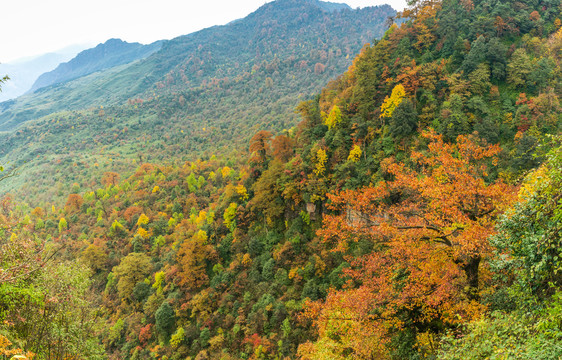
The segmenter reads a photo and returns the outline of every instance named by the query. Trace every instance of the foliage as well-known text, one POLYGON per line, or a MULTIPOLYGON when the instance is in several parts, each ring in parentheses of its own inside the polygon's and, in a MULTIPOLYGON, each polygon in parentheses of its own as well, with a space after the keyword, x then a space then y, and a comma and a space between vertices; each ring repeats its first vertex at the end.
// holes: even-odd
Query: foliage
MULTIPOLYGON (((3 203, 1 238, 7 250, 1 264, 6 276, 2 294, 19 294, 0 303, 14 309, 40 309, 52 293, 61 294, 47 315, 16 318, 17 327, 1 326, 14 347, 30 352, 24 332, 38 324, 49 330, 62 324, 77 331, 69 335, 68 357, 95 358, 99 352, 92 336, 99 336, 109 358, 227 359, 340 358, 411 359, 464 356, 499 356, 510 349, 489 349, 489 338, 527 353, 559 338, 558 181, 557 140, 549 135, 560 132, 560 57, 559 3, 554 1, 413 1, 406 15, 350 62, 364 40, 353 40, 349 31, 373 26, 347 8, 325 10, 326 3, 290 1, 272 2, 247 19, 167 43, 153 58, 73 82, 80 105, 95 100, 89 81, 102 85, 106 76, 127 91, 114 93, 118 105, 54 114, 1 136, 1 155, 29 162, 23 175, 1 185, 16 187, 17 204, 3 203), (518 206, 499 217, 515 198, 516 183, 528 172, 518 206), (84 323, 58 308, 80 308, 84 323), (307 97, 334 78, 315 98, 307 97), (55 279, 61 279, 60 288, 51 289, 55 279), (509 335, 527 336, 517 343, 509 335), (293 114, 296 99, 305 99, 293 114), (63 286, 83 279, 82 286, 63 286), (239 44, 239 32, 250 34, 239 44), (18 201, 26 198, 34 209, 18 201), (59 265, 71 269, 62 275, 59 265), (83 346, 75 345, 80 334, 83 346)), ((68 90, 58 87, 33 98, 40 101, 68 90)), ((48 330, 48 341, 58 341, 56 332, 48 330)), ((36 356, 51 359, 42 347, 36 356)), ((361 14, 372 19, 373 8, 361 14)), ((21 111, 22 102, 7 111, 21 111)))
POLYGON ((417 334, 427 333, 438 336, 440 329, 474 319, 484 310, 478 302, 482 281, 480 277, 480 262, 491 254, 487 239, 493 232, 493 220, 510 202, 514 190, 500 180, 488 185, 484 180, 489 170, 485 160, 495 157, 500 151, 498 146, 481 147, 475 138, 459 137, 454 145, 444 143, 442 136, 429 132, 423 135, 430 141, 427 153, 412 153, 413 168, 407 168, 405 164, 386 161, 384 167, 392 181, 383 181, 375 186, 357 190, 350 190, 331 196, 331 206, 337 215, 326 215, 320 235, 335 251, 350 254, 356 243, 363 241, 372 242, 376 250, 353 260, 353 269, 346 272, 360 286, 329 293, 325 303, 310 307, 307 313, 316 323, 320 337, 318 342, 301 347, 301 354, 314 358, 328 346, 346 350, 348 354, 361 358, 385 356, 384 346, 399 332, 409 330, 417 334))

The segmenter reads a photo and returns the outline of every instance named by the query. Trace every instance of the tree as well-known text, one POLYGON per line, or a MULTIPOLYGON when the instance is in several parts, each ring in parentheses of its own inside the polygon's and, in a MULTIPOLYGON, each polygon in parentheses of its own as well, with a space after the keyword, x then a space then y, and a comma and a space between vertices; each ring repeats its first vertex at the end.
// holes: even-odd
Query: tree
POLYGON ((490 71, 489 67, 486 63, 482 63, 472 72, 468 75, 471 85, 471 89, 473 94, 480 95, 484 95, 488 93, 490 89, 491 85, 490 80, 490 71))
POLYGON ((216 257, 216 253, 212 246, 207 243, 207 235, 203 230, 199 230, 189 238, 185 239, 181 245, 177 255, 177 260, 181 270, 178 273, 178 284, 191 292, 194 292, 207 283, 209 279, 207 272, 207 265, 216 257))
POLYGON ((487 54, 486 58, 490 65, 491 73, 492 78, 498 81, 504 80, 506 75, 506 71, 507 57, 506 58, 507 51, 506 47, 499 38, 493 37, 489 42, 487 48, 487 54))
POLYGON ((66 211, 69 212, 76 211, 80 210, 81 207, 84 202, 83 197, 78 194, 70 194, 67 199, 65 206, 66 211))
MULTIPOLYGON (((101 351, 98 340, 92 331, 96 321, 95 310, 91 305, 89 288, 91 284, 90 271, 78 262, 72 262, 51 262, 39 269, 30 277, 8 284, 0 284, 0 329, 11 338, 20 340, 24 350, 35 353, 37 359, 46 359, 61 360, 71 358, 99 358, 101 351)), ((0 335, 0 350, 2 347, 2 339, 0 335)))
POLYGON ((273 135, 270 131, 261 130, 253 136, 250 142, 249 150, 251 154, 250 162, 260 164, 265 163, 270 152, 270 148, 269 141, 273 135))
POLYGON ((170 336, 174 330, 175 322, 175 315, 174 311, 172 307, 168 301, 164 301, 158 309, 155 314, 156 326, 158 332, 166 341, 170 336))
POLYGON ((389 124, 389 129, 391 134, 394 138, 399 139, 403 138, 412 134, 417 130, 418 122, 418 114, 414 107, 412 102, 408 99, 404 99, 396 108, 391 117, 389 124))
POLYGON ((487 52, 487 46, 485 37, 481 35, 477 39, 472 42, 470 50, 462 64, 459 70, 462 70, 467 75, 474 71, 481 63, 485 60, 487 52))
POLYGON ((292 139, 284 135, 277 135, 272 141, 273 154, 275 158, 283 162, 285 162, 291 158, 293 154, 293 143, 292 139))
POLYGON ((508 82, 515 87, 525 87, 529 78, 528 78, 532 70, 531 62, 524 48, 519 48, 513 53, 511 58, 507 66, 508 76, 508 82))
POLYGON ((338 125, 342 120, 342 116, 340 108, 336 105, 334 105, 325 120, 325 125, 327 125, 329 129, 332 129, 338 125))
POLYGON ((387 96, 381 106, 381 113, 380 118, 391 118, 394 111, 402 101, 406 94, 405 91, 404 86, 398 83, 393 89, 390 97, 387 96))
POLYGON ((487 238, 494 233, 494 220, 513 199, 514 188, 500 181, 486 182, 490 166, 496 162, 495 157, 501 150, 499 146, 479 146, 477 137, 459 136, 456 144, 445 144, 442 136, 430 131, 422 135, 430 141, 427 152, 412 154, 413 168, 387 159, 382 165, 390 180, 359 190, 350 190, 329 196, 335 215, 326 216, 323 227, 319 234, 334 251, 349 254, 357 243, 367 241, 373 243, 374 251, 351 261, 352 267, 345 272, 355 282, 350 282, 348 289, 331 291, 324 303, 311 303, 306 313, 314 320, 321 336, 317 343, 303 346, 301 352, 318 359, 314 354, 333 351, 340 359, 344 349, 348 356, 359 358, 384 358, 385 346, 393 337, 403 332, 431 336, 443 328, 470 320, 482 312, 483 308, 478 301, 482 283, 480 276, 481 262, 492 252, 487 238))
POLYGON ((118 173, 112 172, 105 172, 103 176, 101 181, 104 186, 108 186, 110 185, 114 186, 118 183, 120 176, 118 173))
POLYGON ((150 258, 146 254, 133 252, 129 254, 121 260, 120 264, 113 268, 113 273, 119 278, 117 286, 119 295, 125 299, 130 297, 136 284, 140 281, 144 280, 152 271, 152 266, 150 258))
POLYGON ((457 94, 451 94, 449 101, 443 102, 443 108, 441 112, 441 121, 439 124, 439 131, 444 135, 446 140, 451 141, 461 134, 465 134, 469 132, 469 126, 468 119, 463 110, 463 101, 461 96, 457 94))
POLYGON ((499 254, 509 255, 497 263, 505 270, 516 273, 519 279, 517 284, 524 285, 525 289, 540 296, 550 293, 562 285, 562 280, 559 274, 562 243, 560 235, 562 231, 562 208, 560 204, 562 197, 562 148, 558 147, 548 154, 546 163, 528 175, 522 185, 519 195, 519 202, 500 221, 498 227, 499 232, 492 242, 499 254))

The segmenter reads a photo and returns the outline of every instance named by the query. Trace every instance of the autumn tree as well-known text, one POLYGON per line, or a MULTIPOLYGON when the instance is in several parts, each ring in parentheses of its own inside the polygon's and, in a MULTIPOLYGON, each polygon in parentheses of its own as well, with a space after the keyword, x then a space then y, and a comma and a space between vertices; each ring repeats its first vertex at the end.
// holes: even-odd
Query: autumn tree
POLYGON ((261 130, 253 136, 250 142, 249 150, 251 154, 250 162, 252 163, 261 164, 266 162, 267 156, 271 152, 270 147, 269 141, 273 135, 270 131, 261 130))
POLYGON ((321 336, 316 344, 308 343, 301 348, 302 358, 315 358, 329 346, 336 353, 345 347, 348 355, 361 359, 385 358, 385 347, 394 335, 406 331, 420 337, 430 337, 444 327, 470 320, 478 316, 483 308, 478 302, 483 282, 481 277, 482 261, 492 252, 487 238, 494 233, 494 220, 512 200, 515 189, 499 180, 488 183, 488 172, 500 150, 499 146, 481 146, 474 136, 459 136, 456 144, 445 144, 442 136, 429 131, 422 135, 430 141, 427 151, 412 153, 414 164, 411 168, 388 159, 382 165, 390 180, 359 190, 349 190, 330 196, 331 208, 338 214, 326 216, 323 229, 318 233, 335 252, 350 253, 357 243, 367 241, 373 244, 374 251, 351 261, 353 266, 346 273, 359 286, 339 291, 331 290, 324 304, 312 304, 307 313, 315 322, 321 336))
POLYGON ((152 264, 149 256, 143 253, 134 253, 129 254, 121 260, 120 264, 113 268, 113 272, 117 277, 119 279, 117 285, 118 291, 121 298, 128 298, 132 293, 135 286, 138 282, 144 280, 149 275, 152 270, 152 264))
POLYGON ((399 84, 393 88, 390 98, 387 96, 381 106, 381 113, 380 118, 391 118, 394 111, 402 101, 406 95, 405 90, 403 85, 399 84))
POLYGON ((101 182, 105 186, 111 185, 114 186, 118 183, 120 176, 118 173, 114 172, 105 172, 103 175, 101 182))
POLYGON ((83 197, 78 194, 70 194, 67 199, 67 201, 65 205, 65 210, 68 212, 76 211, 80 210, 81 207, 84 202, 83 197))
POLYGON ((325 125, 327 125, 329 129, 332 129, 338 125, 342 120, 342 114, 340 108, 336 105, 334 105, 331 110, 329 114, 326 116, 324 121, 325 125))
POLYGON ((272 141, 273 156, 277 159, 284 162, 288 160, 292 156, 293 152, 293 143, 292 139, 287 136, 283 135, 277 135, 272 141))
POLYGON ((191 292, 195 291, 208 282, 209 278, 207 274, 207 264, 216 257, 216 253, 212 246, 207 241, 207 235, 202 229, 193 234, 190 238, 186 238, 181 245, 178 252, 177 257, 178 264, 181 269, 178 274, 178 284, 191 292))

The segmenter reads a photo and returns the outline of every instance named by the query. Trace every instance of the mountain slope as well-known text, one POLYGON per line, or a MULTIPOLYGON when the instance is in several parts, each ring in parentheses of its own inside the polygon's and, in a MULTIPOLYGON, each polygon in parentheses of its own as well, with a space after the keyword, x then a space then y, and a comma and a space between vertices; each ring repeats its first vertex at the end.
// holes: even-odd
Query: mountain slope
MULTIPOLYGON (((150 98, 133 98, 127 105, 58 113, 24 126, 1 140, 5 147, 24 154, 35 171, 26 192, 41 191, 48 201, 35 208, 2 202, 0 212, 9 222, 10 245, 35 243, 29 233, 45 241, 47 249, 60 248, 57 259, 80 259, 90 267, 91 292, 101 328, 93 327, 110 359, 357 359, 478 359, 494 357, 536 359, 559 358, 561 292, 560 249, 561 150, 544 154, 550 146, 560 146, 562 33, 558 1, 458 0, 423 0, 401 27, 394 26, 371 46, 365 46, 346 72, 323 88, 320 94, 296 107, 303 121, 288 131, 268 132, 287 122, 286 118, 267 118, 268 114, 283 114, 283 92, 319 78, 299 62, 262 63, 236 78, 202 81, 196 88, 181 89, 181 67, 172 70, 150 98), (505 216, 500 214, 516 198, 524 202, 505 216), (244 135, 252 131, 249 151, 240 151, 244 135), (489 11, 490 6, 500 8, 504 23, 489 11), (532 170, 516 195, 519 176, 532 170), (66 197, 66 204, 52 205, 52 198, 66 197), (546 157, 547 165, 531 172, 546 157)), ((51 314, 80 298, 84 315, 92 313, 86 297, 67 284, 77 278, 73 265, 64 267, 68 276, 60 280, 45 271, 44 278, 57 280, 56 292, 33 279, 0 288, 7 311, 0 314, 0 328, 44 360, 42 348, 59 341, 68 356, 86 359, 95 348, 74 346, 83 342, 73 336, 60 341, 62 328, 88 339, 82 323, 70 316, 49 324, 38 299, 54 299, 51 314), (14 290, 31 296, 9 296, 14 290)), ((15 264, 40 257, 23 245, 15 264)))
POLYGON ((118 39, 111 39, 103 43, 98 45, 92 49, 84 50, 71 60, 61 64, 55 69, 45 73, 40 76, 31 87, 30 92, 34 92, 41 88, 65 82, 103 70, 144 58, 159 50, 162 44, 161 40, 149 45, 144 45, 137 43, 128 43, 118 39))
POLYGON ((318 1, 292 0, 279 0, 267 4, 245 18, 226 25, 213 27, 165 42, 160 51, 117 72, 96 74, 95 82, 85 81, 78 86, 67 83, 52 86, 9 103, 0 103, 0 131, 13 129, 23 122, 41 117, 60 110, 74 110, 93 106, 121 104, 129 99, 195 88, 217 80, 239 81, 238 77, 254 73, 256 67, 266 67, 269 74, 287 75, 286 71, 282 73, 277 69, 281 63, 308 75, 316 73, 318 78, 328 79, 344 70, 364 43, 372 41, 376 37, 382 35, 384 19, 396 13, 389 6, 375 7, 353 10, 344 8, 325 10, 326 4, 318 1), (75 102, 68 102, 64 99, 80 99, 75 102))

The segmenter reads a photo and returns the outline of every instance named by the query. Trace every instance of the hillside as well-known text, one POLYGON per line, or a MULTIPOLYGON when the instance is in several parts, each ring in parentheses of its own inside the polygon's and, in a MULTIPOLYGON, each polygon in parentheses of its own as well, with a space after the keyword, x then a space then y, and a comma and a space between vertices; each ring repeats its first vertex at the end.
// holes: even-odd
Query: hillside
POLYGON ((213 153, 232 154, 244 149, 256 129, 263 127, 278 131, 292 128, 299 120, 294 110, 299 102, 313 96, 329 81, 346 69, 365 43, 382 34, 384 19, 394 13, 390 6, 328 12, 319 7, 317 2, 284 0, 267 4, 246 18, 226 26, 216 27, 170 41, 158 52, 139 62, 106 70, 20 98, 11 108, 15 123, 37 113, 49 113, 54 107, 63 111, 31 122, 11 132, 1 134, 0 161, 23 164, 21 176, 9 184, 36 205, 50 194, 46 189, 65 183, 68 173, 53 171, 53 166, 65 158, 78 163, 85 176, 72 181, 88 182, 93 173, 102 169, 130 172, 141 154, 144 161, 165 161, 169 159, 188 159, 213 153), (118 102, 120 91, 134 91, 137 83, 148 75, 153 79, 145 83, 150 90, 136 97, 123 99, 124 104, 109 106, 105 104, 118 102), (105 97, 103 110, 99 105, 84 111, 68 111, 83 108, 91 101, 105 97), (26 99, 32 99, 39 107, 26 107, 26 99), (42 180, 45 174, 54 174, 42 180))
POLYGON ((118 39, 111 39, 103 43, 98 45, 94 48, 82 51, 72 59, 57 66, 54 70, 44 73, 34 82, 29 91, 32 93, 40 89, 45 87, 62 83, 100 71, 120 65, 127 64, 136 60, 142 59, 159 50, 162 45, 161 41, 148 45, 144 45, 137 43, 128 43, 118 39))
MULTIPOLYGON (((134 98, 125 105, 59 113, 28 124, 3 139, 7 147, 37 168, 24 191, 32 194, 33 207, 6 197, 0 203, 1 258, 0 287, 0 348, 11 356, 34 351, 39 359, 87 358, 92 359, 291 359, 314 360, 375 359, 556 359, 562 357, 561 340, 562 279, 560 275, 562 216, 562 108, 562 24, 559 1, 455 0, 411 1, 412 7, 402 14, 407 20, 390 27, 380 39, 365 45, 346 71, 294 108, 301 122, 284 130, 285 119, 251 118, 262 109, 273 111, 275 88, 289 88, 299 75, 312 75, 293 66, 282 78, 265 64, 235 81, 202 82, 195 90, 180 90, 181 67, 163 70, 172 79, 148 98, 134 98), (244 90, 259 100, 243 103, 244 90), (217 112, 237 108, 227 119, 217 112)), ((257 15, 273 10, 276 3, 269 3, 257 15)), ((3 180, 18 183, 18 176, 3 180)))
POLYGON ((329 79, 344 71, 363 44, 381 36, 386 18, 396 13, 388 6, 372 7, 357 10, 328 8, 321 1, 281 0, 268 3, 247 17, 223 26, 217 26, 164 42, 161 49, 144 60, 133 63, 122 69, 77 80, 79 85, 69 82, 53 86, 10 102, 0 103, 0 132, 13 129, 23 122, 42 117, 58 111, 83 109, 91 107, 121 105, 131 99, 152 97, 154 93, 159 94, 191 90, 210 83, 237 82, 261 69, 266 70, 267 78, 285 80, 289 69, 297 69, 297 73, 291 73, 300 84, 288 94, 300 93, 306 90, 305 94, 316 92, 329 79))

